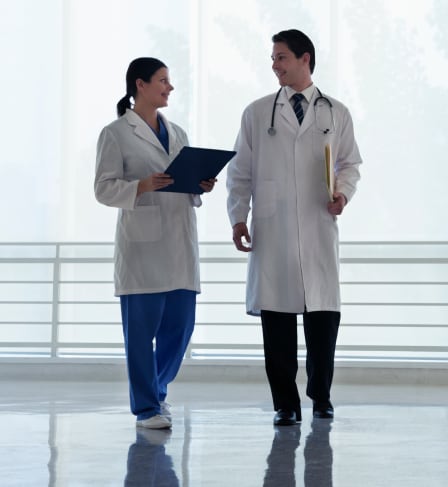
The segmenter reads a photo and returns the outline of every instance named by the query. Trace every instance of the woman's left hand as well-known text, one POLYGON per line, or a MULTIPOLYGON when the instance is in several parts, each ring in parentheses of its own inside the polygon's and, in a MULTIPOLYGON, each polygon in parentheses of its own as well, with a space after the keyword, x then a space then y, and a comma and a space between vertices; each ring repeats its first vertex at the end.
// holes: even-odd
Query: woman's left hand
POLYGON ((211 192, 214 187, 214 186, 217 181, 217 179, 213 178, 212 179, 201 181, 199 185, 204 191, 205 192, 211 192))

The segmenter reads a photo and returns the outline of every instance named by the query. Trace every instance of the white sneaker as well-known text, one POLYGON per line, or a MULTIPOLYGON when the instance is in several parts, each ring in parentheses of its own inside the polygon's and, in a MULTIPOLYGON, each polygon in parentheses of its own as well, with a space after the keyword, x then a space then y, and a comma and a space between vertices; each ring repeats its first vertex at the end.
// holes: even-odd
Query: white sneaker
POLYGON ((171 422, 166 416, 156 415, 149 418, 142 420, 137 420, 136 424, 138 428, 141 427, 152 429, 168 429, 172 426, 171 422))
POLYGON ((171 420, 171 405, 168 403, 164 401, 162 401, 158 404, 160 404, 161 416, 165 417, 171 420))

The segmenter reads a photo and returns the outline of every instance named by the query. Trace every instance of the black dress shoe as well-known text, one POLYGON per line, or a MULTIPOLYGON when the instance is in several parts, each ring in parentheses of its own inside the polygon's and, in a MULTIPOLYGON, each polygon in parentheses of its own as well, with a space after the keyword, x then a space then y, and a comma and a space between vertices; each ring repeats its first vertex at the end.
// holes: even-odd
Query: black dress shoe
POLYGON ((279 409, 276 414, 273 421, 275 426, 288 426, 295 425, 297 421, 297 417, 295 411, 280 409, 279 409))
POLYGON ((313 401, 313 416, 314 418, 323 419, 333 419, 334 417, 334 409, 331 403, 332 402, 319 402, 313 401))

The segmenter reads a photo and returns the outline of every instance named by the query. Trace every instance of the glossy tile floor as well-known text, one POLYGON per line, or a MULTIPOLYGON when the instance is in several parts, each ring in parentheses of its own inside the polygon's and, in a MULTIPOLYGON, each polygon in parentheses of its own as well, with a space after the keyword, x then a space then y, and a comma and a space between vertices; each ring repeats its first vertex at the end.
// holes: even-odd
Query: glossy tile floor
POLYGON ((179 382, 171 385, 169 401, 173 404, 173 431, 136 430, 134 420, 128 411, 127 384, 123 382, 49 382, 3 381, 0 386, 0 485, 4 487, 49 486, 262 487, 353 487, 446 487, 448 483, 448 397, 447 387, 335 386, 333 397, 336 408, 335 421, 312 420, 309 400, 304 400, 303 423, 294 427, 273 428, 269 393, 265 383, 214 384, 179 382))

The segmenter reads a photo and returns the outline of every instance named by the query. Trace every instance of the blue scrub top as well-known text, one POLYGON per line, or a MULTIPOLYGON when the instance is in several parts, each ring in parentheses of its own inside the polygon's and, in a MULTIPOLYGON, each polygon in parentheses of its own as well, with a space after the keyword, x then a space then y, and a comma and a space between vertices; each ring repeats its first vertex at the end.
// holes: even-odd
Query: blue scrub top
POLYGON ((169 153, 169 139, 167 130, 165 125, 162 119, 158 113, 157 118, 159 125, 160 130, 159 133, 156 131, 151 127, 151 128, 158 139, 161 143, 167 153, 169 153))

